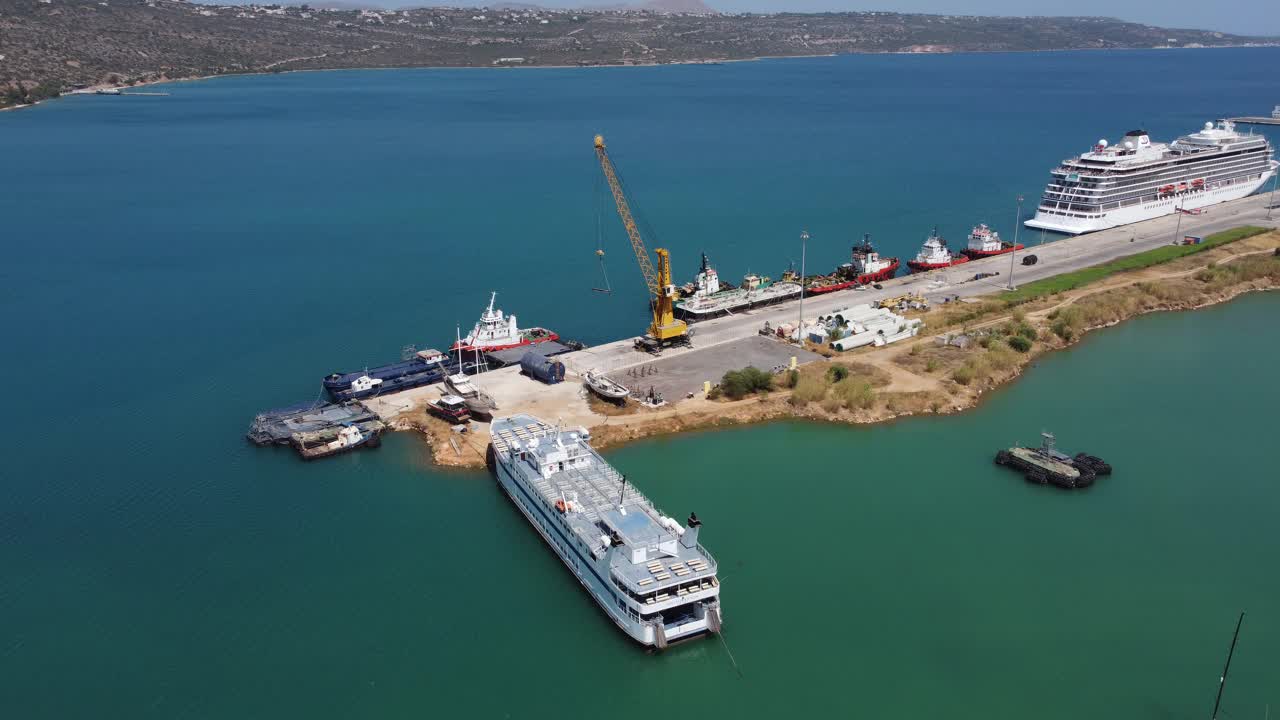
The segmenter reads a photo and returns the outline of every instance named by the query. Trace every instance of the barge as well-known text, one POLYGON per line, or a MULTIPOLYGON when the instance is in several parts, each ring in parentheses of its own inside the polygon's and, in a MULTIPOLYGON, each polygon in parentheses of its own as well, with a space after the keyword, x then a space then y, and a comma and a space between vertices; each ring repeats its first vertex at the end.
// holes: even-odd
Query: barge
POLYGON ((704 253, 700 270, 688 296, 673 303, 676 317, 693 322, 778 303, 800 296, 801 286, 795 282, 772 282, 770 278, 751 274, 746 275, 741 286, 736 289, 721 282, 714 268, 710 265, 704 253))
POLYGON ((451 363, 446 355, 436 349, 409 352, 408 357, 399 362, 360 371, 332 373, 324 378, 323 387, 332 399, 339 402, 359 399, 435 383, 456 370, 456 366, 451 363))
POLYGON ((996 452, 995 461, 997 465, 1013 468, 1024 473, 1027 482, 1038 484, 1051 484, 1064 489, 1077 489, 1091 486, 1099 475, 1111 475, 1112 467, 1100 458, 1083 453, 1073 457, 1057 450, 1055 436, 1045 431, 1042 435, 1042 445, 1038 448, 1014 447, 996 452))

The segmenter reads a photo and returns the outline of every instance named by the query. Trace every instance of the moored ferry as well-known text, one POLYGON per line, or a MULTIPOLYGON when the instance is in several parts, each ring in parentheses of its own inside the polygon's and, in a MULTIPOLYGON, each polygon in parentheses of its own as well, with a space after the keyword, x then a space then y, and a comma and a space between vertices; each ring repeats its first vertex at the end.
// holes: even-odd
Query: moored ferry
POLYGON ((1034 218, 1025 222, 1028 227, 1070 234, 1090 232, 1246 197, 1266 183, 1277 170, 1271 146, 1265 136, 1238 132, 1231 121, 1207 122, 1201 131, 1180 137, 1170 144, 1153 142, 1145 130, 1128 131, 1122 141, 1112 146, 1106 139, 1099 140, 1090 151, 1066 160, 1054 169, 1034 218))
POLYGON ((973 228, 968 238, 967 246, 961 252, 971 259, 976 259, 998 255, 1024 249, 1024 245, 1002 241, 998 233, 990 228, 984 222, 973 228))
POLYGON ((584 429, 569 430, 551 426, 531 416, 522 414, 493 420, 488 460, 500 486, 612 621, 636 642, 661 649, 671 644, 720 631, 721 615, 716 561, 699 543, 700 520, 692 513, 684 526, 661 512, 588 444, 589 437, 584 429))
POLYGON ((944 268, 970 261, 969 257, 962 254, 952 254, 948 248, 944 239, 939 236, 936 226, 930 235, 923 244, 921 249, 915 258, 907 263, 909 268, 912 273, 944 268))

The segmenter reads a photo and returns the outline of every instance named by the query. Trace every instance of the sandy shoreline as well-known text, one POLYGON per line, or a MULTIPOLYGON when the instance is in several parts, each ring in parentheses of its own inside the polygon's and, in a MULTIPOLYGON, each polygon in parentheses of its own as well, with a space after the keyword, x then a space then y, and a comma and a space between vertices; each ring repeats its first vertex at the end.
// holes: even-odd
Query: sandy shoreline
MULTIPOLYGON (((1205 50, 1274 47, 1271 43, 1197 47, 1137 48, 1056 48, 1036 50, 1022 50, 908 51, 904 50, 836 52, 788 55, 769 55, 727 59, 696 59, 665 62, 596 64, 592 65, 512 65, 506 66, 484 65, 412 65, 361 67, 307 68, 283 70, 259 70, 140 81, 134 84, 124 83, 107 83, 94 85, 75 91, 64 92, 56 98, 51 98, 28 104, 0 107, 0 112, 34 107, 48 101, 75 94, 88 94, 105 89, 128 89, 162 84, 192 82, 217 78, 298 73, 383 70, 531 70, 553 69, 648 68, 668 66, 715 65, 773 60, 806 59, 852 55, 888 55, 925 56, 987 54, 1022 54, 1076 52, 1170 50, 1205 50)), ((280 64, 310 58, 296 58, 276 61, 280 64)))

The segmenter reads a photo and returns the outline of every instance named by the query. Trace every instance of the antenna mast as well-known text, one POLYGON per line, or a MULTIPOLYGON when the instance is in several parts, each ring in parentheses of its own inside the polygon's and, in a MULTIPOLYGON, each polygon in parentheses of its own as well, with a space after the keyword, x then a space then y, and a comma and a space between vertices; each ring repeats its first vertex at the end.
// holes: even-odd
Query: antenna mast
POLYGON ((1240 614, 1229 651, 1228 657, 1220 680, 1220 684, 1212 715, 1210 720, 1217 720, 1218 712, 1234 650, 1236 646, 1240 629, 1245 613, 1243 610, 1240 614))

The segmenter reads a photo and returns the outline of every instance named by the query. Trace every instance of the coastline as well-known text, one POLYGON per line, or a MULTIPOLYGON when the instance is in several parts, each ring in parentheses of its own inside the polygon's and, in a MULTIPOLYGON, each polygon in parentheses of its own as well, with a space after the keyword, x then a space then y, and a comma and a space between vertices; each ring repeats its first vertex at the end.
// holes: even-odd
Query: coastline
MULTIPOLYGON (((62 93, 57 96, 25 104, 0 107, 0 112, 30 108, 71 95, 88 95, 100 90, 118 89, 123 90, 164 84, 193 82, 225 77, 238 77, 321 72, 392 70, 547 70, 615 68, 649 68, 669 66, 719 65, 733 63, 746 63, 773 60, 808 59, 829 57, 886 55, 909 56, 932 56, 1122 51, 1174 51, 1211 50, 1280 47, 1280 44, 1257 43, 1253 44, 1186 47, 1053 48, 1026 50, 961 50, 918 51, 898 50, 835 52, 786 55, 764 55, 739 58, 707 58, 659 62, 605 63, 586 65, 440 65, 363 66, 289 69, 283 70, 263 69, 173 78, 168 77, 134 82, 101 83, 62 93)), ((274 62, 280 64, 312 58, 292 58, 274 62)))
MULTIPOLYGON (((1274 230, 1142 270, 1123 272, 1091 284, 991 314, 971 323, 955 316, 953 309, 935 309, 926 314, 926 326, 941 330, 881 349, 866 348, 801 365, 798 372, 811 383, 820 381, 837 364, 869 388, 869 402, 833 404, 839 393, 828 387, 822 400, 798 402, 795 389, 781 388, 736 400, 697 398, 682 401, 669 408, 602 414, 590 428, 594 448, 609 449, 639 440, 682 433, 736 427, 780 420, 795 420, 852 425, 885 423, 920 415, 951 415, 977 408, 989 394, 1013 383, 1042 356, 1073 347, 1089 334, 1155 312, 1198 310, 1228 302, 1243 294, 1280 289, 1280 231, 1274 230), (939 338, 963 333, 973 337, 1000 338, 1000 332, 1014 324, 1034 329, 1037 339, 1027 353, 979 348, 977 341, 969 350, 941 344, 939 338), (1218 286, 1218 274, 1225 268, 1267 262, 1266 274, 1218 286), (1068 315, 1086 319, 1079 327, 1057 328, 1068 315), (985 367, 980 376, 966 380, 963 368, 985 367)), ((443 422, 416 414, 395 418, 392 428, 421 436, 435 466, 474 470, 483 467, 488 434, 457 435, 443 422)))

